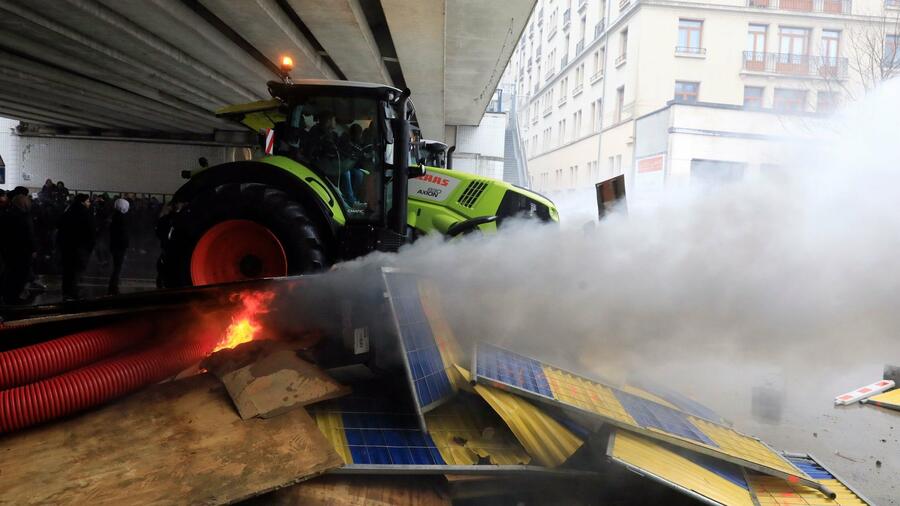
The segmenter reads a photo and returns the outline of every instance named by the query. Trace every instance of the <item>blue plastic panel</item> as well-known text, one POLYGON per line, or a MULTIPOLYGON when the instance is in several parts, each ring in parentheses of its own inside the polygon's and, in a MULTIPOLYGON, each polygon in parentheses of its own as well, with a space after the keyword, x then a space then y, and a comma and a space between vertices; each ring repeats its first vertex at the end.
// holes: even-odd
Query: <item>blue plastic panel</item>
POLYGON ((745 478, 741 467, 718 459, 688 451, 667 445, 665 446, 685 458, 710 471, 749 491, 749 486, 745 478))
POLYGON ((685 414, 671 408, 619 390, 614 390, 616 397, 631 417, 641 426, 654 428, 715 447, 718 445, 691 423, 685 414))
POLYGON ((527 391, 550 398, 554 398, 543 369, 541 362, 533 359, 490 346, 480 345, 477 352, 476 375, 519 388, 527 391))
POLYGON ((835 479, 833 475, 826 470, 816 462, 810 458, 802 457, 794 457, 790 456, 786 458, 796 466, 813 478, 818 480, 827 479, 835 479))
POLYGON ((417 276, 409 273, 385 271, 385 277, 393 311, 397 322, 410 377, 420 411, 424 412, 453 396, 455 392, 451 384, 431 328, 420 300, 417 276))
POLYGON ((640 383, 634 386, 636 386, 667 401, 681 410, 689 414, 714 422, 721 422, 722 418, 719 414, 702 404, 680 393, 658 385, 651 386, 640 383))
POLYGON ((415 412, 399 410, 383 399, 375 397, 350 397, 338 401, 341 411, 341 417, 349 451, 355 464, 408 465, 444 465, 445 463, 431 437, 420 429, 418 416, 415 412))

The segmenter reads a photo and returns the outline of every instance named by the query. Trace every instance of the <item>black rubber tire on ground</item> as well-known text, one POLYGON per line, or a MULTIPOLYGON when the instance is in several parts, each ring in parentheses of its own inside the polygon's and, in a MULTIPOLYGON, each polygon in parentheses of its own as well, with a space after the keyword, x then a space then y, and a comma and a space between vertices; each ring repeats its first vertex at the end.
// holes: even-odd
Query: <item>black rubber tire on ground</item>
POLYGON ((329 264, 319 232, 311 220, 304 206, 279 189, 260 183, 228 183, 198 194, 179 212, 173 215, 162 242, 162 256, 158 266, 160 278, 165 287, 191 286, 190 262, 194 248, 201 236, 213 226, 225 220, 240 219, 250 220, 266 226, 280 241, 285 251, 289 275, 308 273, 324 270, 329 264))

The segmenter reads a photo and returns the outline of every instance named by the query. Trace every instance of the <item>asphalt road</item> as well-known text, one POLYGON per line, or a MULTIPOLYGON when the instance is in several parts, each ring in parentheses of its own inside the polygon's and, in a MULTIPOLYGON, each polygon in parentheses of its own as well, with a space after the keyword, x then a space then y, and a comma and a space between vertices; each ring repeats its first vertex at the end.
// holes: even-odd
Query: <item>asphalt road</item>
POLYGON ((835 396, 881 379, 883 364, 861 364, 851 370, 845 370, 838 373, 822 368, 827 378, 795 383, 790 389, 785 387, 780 420, 776 421, 753 414, 752 401, 747 404, 745 395, 737 395, 736 399, 743 398, 745 402, 735 402, 720 407, 719 411, 727 418, 734 420, 737 429, 759 437, 776 448, 793 452, 810 454, 876 505, 900 505, 900 412, 868 405, 833 406, 835 396))

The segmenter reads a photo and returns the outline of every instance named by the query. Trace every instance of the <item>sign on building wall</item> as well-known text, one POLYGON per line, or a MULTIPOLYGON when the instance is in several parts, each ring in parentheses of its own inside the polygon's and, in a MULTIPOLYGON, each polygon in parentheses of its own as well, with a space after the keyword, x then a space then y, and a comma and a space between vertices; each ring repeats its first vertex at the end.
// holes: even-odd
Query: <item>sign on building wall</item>
POLYGON ((636 161, 635 168, 634 187, 636 191, 648 191, 663 190, 665 179, 665 153, 659 154, 641 158, 636 161))

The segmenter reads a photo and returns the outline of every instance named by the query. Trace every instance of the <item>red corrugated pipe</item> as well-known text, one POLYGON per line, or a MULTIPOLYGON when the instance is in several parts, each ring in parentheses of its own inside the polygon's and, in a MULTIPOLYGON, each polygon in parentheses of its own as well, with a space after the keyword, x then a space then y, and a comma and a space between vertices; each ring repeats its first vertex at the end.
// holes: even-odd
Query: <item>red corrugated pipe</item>
POLYGON ((153 327, 151 319, 143 318, 106 326, 77 333, 34 345, 11 350, 0 353, 0 389, 5 389, 30 383, 47 378, 93 363, 122 351, 144 340, 149 337, 153 327))
POLYGON ((196 363, 209 354, 215 345, 215 339, 208 339, 166 344, 78 369, 38 382, 6 390, 0 391, 0 433, 6 433, 96 406, 172 376, 196 363))

